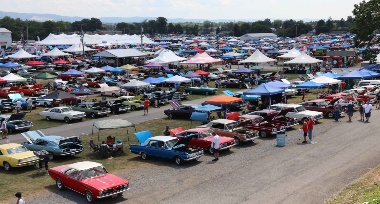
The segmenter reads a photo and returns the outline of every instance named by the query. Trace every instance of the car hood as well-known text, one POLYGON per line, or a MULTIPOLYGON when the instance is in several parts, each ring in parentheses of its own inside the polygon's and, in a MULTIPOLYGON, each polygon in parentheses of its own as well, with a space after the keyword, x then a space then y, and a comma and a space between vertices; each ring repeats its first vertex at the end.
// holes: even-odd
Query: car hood
POLYGON ((124 179, 114 175, 110 174, 107 174, 105 175, 93 178, 90 178, 83 180, 82 179, 82 183, 86 184, 95 188, 99 190, 101 190, 117 186, 124 184, 129 184, 127 183, 129 182, 124 179))
POLYGON ((189 135, 184 137, 183 137, 180 139, 179 140, 173 147, 172 149, 179 149, 187 146, 190 141, 194 136, 193 135, 189 135))
MULTIPOLYGON (((220 142, 221 143, 225 143, 229 142, 234 141, 234 139, 229 137, 219 136, 220 142)), ((203 139, 210 142, 212 142, 213 136, 211 136, 209 137, 203 139)))
POLYGON ((306 110, 306 111, 299 112, 302 114, 311 115, 312 116, 316 116, 322 114, 321 112, 315 111, 306 110))
POLYGON ((26 112, 19 112, 21 113, 16 113, 11 115, 8 120, 9 121, 19 120, 23 120, 26 114, 26 112))

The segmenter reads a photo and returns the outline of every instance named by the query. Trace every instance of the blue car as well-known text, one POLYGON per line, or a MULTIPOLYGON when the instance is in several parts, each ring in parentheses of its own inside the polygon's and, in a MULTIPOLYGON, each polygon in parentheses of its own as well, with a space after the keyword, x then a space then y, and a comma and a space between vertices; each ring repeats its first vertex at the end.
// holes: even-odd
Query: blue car
MULTIPOLYGON (((17 101, 20 100, 22 102, 21 107, 24 110, 28 109, 27 108, 27 99, 24 98, 18 93, 14 94, 9 94, 8 97, 10 99, 2 100, 5 102, 10 102, 14 105, 16 105, 17 101)), ((32 107, 32 109, 35 109, 36 107, 35 102, 33 102, 32 107)))
POLYGON ((177 165, 181 165, 186 161, 190 161, 199 159, 203 154, 203 150, 199 149, 192 149, 187 146, 189 142, 193 136, 190 136, 179 139, 177 137, 165 136, 157 136, 153 137, 152 133, 149 131, 135 133, 137 138, 140 143, 139 145, 130 145, 130 152, 141 155, 141 157, 144 161, 150 157, 169 160, 173 160, 177 165))
POLYGON ((46 136, 39 130, 35 131, 30 131, 23 133, 21 133, 27 142, 20 143, 28 149, 32 151, 36 151, 45 150, 50 153, 50 159, 56 156, 70 156, 81 153, 83 150, 82 141, 76 136, 71 137, 53 136, 46 136))

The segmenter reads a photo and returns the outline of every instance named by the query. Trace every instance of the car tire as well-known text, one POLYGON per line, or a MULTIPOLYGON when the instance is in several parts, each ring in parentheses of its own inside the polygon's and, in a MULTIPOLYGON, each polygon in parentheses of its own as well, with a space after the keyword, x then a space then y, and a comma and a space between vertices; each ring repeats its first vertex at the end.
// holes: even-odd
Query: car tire
POLYGON ((112 93, 112 97, 116 97, 115 98, 117 97, 115 93, 112 93))
POLYGON ((8 128, 8 134, 13 134, 14 132, 15 131, 11 128, 8 128))
POLYGON ((132 111, 136 110, 136 106, 132 105, 131 108, 132 111))
POLYGON ((33 97, 36 95, 32 92, 31 95, 33 97))
POLYGON ((5 171, 10 171, 11 170, 11 166, 8 162, 4 162, 4 165, 3 163, 5 171))
POLYGON ((180 156, 176 156, 174 159, 175 163, 178 165, 182 165, 183 161, 181 157, 180 156))
POLYGON ((88 203, 92 203, 93 201, 93 196, 91 192, 87 190, 85 192, 86 199, 88 203))
POLYGON ((241 145, 240 139, 238 137, 234 137, 234 141, 236 146, 241 145))
POLYGON ((49 160, 53 160, 54 158, 54 156, 52 152, 49 152, 49 160))
POLYGON ((147 157, 146 153, 142 152, 141 154, 141 158, 144 160, 147 160, 148 159, 148 155, 147 157))
POLYGON ((117 114, 117 112, 114 108, 113 110, 111 110, 112 115, 113 114, 117 114))
POLYGON ((334 118, 334 113, 332 112, 328 112, 327 115, 328 118, 334 118))
POLYGON ((65 187, 62 181, 58 178, 57 177, 56 182, 57 189, 61 191, 65 189, 65 187))
POLYGON ((261 130, 260 133, 260 137, 264 138, 267 137, 267 134, 265 130, 261 130))
POLYGON ((44 106, 45 107, 46 107, 47 109, 48 105, 45 101, 44 106))
POLYGON ((172 113, 169 113, 168 116, 169 119, 173 119, 173 117, 172 113))
POLYGON ((207 95, 209 95, 209 92, 204 93, 207 95))
POLYGON ((70 119, 67 117, 65 117, 64 120, 68 125, 70 123, 70 119))
POLYGON ((50 121, 51 119, 48 115, 46 118, 47 121, 50 121))
POLYGON ((90 113, 90 117, 93 118, 95 118, 95 113, 91 112, 93 113, 90 113))
POLYGON ((242 87, 241 83, 239 86, 240 90, 242 87))
POLYGON ((210 145, 207 150, 208 153, 212 155, 214 154, 214 150, 210 145))

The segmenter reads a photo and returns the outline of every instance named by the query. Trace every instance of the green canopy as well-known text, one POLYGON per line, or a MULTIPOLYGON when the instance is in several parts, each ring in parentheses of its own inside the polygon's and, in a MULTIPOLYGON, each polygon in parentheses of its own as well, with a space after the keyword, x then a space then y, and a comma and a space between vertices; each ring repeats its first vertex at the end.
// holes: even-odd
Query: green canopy
POLYGON ((44 73, 41 73, 35 76, 35 79, 43 79, 45 80, 50 79, 54 79, 58 77, 56 76, 46 72, 42 72, 44 73))

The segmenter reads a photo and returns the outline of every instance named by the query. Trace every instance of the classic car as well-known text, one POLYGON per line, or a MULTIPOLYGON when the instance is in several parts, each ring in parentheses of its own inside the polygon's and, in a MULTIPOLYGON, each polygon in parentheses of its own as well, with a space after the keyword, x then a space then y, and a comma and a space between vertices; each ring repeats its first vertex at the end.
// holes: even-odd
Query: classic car
POLYGON ((0 119, 7 119, 6 126, 8 130, 8 133, 11 134, 15 132, 26 131, 28 131, 33 125, 34 124, 30 121, 23 120, 26 114, 26 112, 21 112, 19 113, 15 113, 11 115, 0 115, 0 119))
POLYGON ((190 119, 190 117, 195 110, 195 108, 198 106, 194 105, 185 105, 176 100, 170 100, 169 103, 173 108, 174 109, 170 109, 164 110, 164 114, 168 116, 168 118, 172 119, 175 118, 181 118, 190 119))
MULTIPOLYGON (((346 108, 350 101, 345 100, 343 99, 338 98, 331 100, 329 103, 329 105, 335 105, 338 101, 339 103, 342 107, 344 109, 346 108)), ((358 110, 359 106, 357 101, 352 101, 355 110, 358 110)))
POLYGON ((150 131, 143 131, 143 132, 134 133, 138 139, 140 143, 139 145, 130 145, 130 152, 141 155, 141 158, 145 160, 150 157, 152 157, 169 160, 173 160, 177 165, 181 165, 185 161, 190 161, 199 159, 203 154, 203 149, 189 148, 188 144, 192 137, 193 136, 182 137, 184 138, 178 139, 177 137, 167 136, 153 136, 150 131))
POLYGON ((118 80, 113 79, 107 76, 102 76, 104 77, 100 80, 110 86, 116 86, 118 82, 118 80))
MULTIPOLYGON (((20 100, 22 102, 21 107, 24 111, 25 110, 27 109, 27 104, 28 104, 26 99, 22 97, 19 93, 14 93, 16 94, 9 94, 8 97, 9 99, 3 101, 11 102, 14 105, 16 105, 17 101, 20 100)), ((36 106, 33 102, 32 107, 32 109, 36 109, 36 106)))
POLYGON ((20 93, 19 92, 18 90, 13 87, 3 87, 5 88, 1 88, 0 91, 0 97, 7 98, 8 98, 8 94, 20 93))
POLYGON ((33 102, 36 106, 47 107, 51 107, 53 102, 56 105, 54 106, 60 105, 58 104, 62 101, 59 99, 45 99, 41 97, 30 97, 33 101, 33 102))
POLYGON ((39 90, 41 89, 35 86, 37 85, 26 85, 21 87, 16 91, 18 91, 24 93, 24 95, 32 95, 30 96, 40 95, 44 94, 44 91, 43 90, 39 90))
POLYGON ((5 111, 12 112, 15 108, 16 107, 12 104, 11 100, 9 100, 5 99, 7 100, 1 100, 0 103, 0 111, 5 111))
POLYGON ((253 130, 256 132, 258 132, 259 136, 263 138, 267 137, 269 135, 276 135, 279 131, 276 127, 275 125, 271 124, 266 121, 262 121, 265 119, 261 116, 255 115, 243 115, 239 116, 237 120, 238 120, 240 124, 239 125, 251 130, 253 130))
POLYGON ((293 127, 299 124, 297 118, 290 118, 285 116, 288 110, 284 109, 280 112, 274 110, 270 110, 266 109, 267 110, 261 110, 252 112, 247 115, 258 115, 263 117, 265 121, 267 121, 271 123, 276 123, 280 124, 286 128, 288 129, 293 127))
POLYGON ((147 99, 150 100, 150 104, 151 106, 155 106, 157 101, 159 105, 164 105, 168 103, 168 93, 164 91, 154 91, 156 92, 148 93, 143 95, 140 100, 143 101, 147 99))
POLYGON ((39 113, 42 117, 46 118, 46 120, 63 120, 67 123, 69 123, 72 121, 77 120, 81 121, 85 116, 86 118, 86 113, 81 111, 75 111, 70 108, 71 107, 66 107, 62 106, 64 107, 56 107, 49 109, 47 109, 39 113))
POLYGON ((23 146, 19 144, 13 143, 8 143, 10 144, 6 144, 0 145, 0 166, 3 166, 6 171, 8 171, 15 167, 32 166, 36 165, 38 163, 39 159, 38 157, 34 155, 34 153, 23 146))
POLYGON ((236 145, 240 145, 244 142, 246 142, 253 141, 258 138, 257 134, 254 131, 245 129, 244 127, 240 125, 237 121, 225 119, 219 119, 211 121, 206 125, 200 127, 208 127, 212 129, 217 134, 223 136, 230 137, 235 139, 235 143, 236 145))
POLYGON ((101 116, 106 116, 111 112, 108 108, 104 107, 99 103, 93 102, 83 102, 71 108, 76 111, 78 111, 85 112, 88 117, 89 115, 92 119, 93 118, 101 116))
POLYGON ((82 142, 78 136, 67 137, 57 136, 47 136, 39 130, 35 131, 30 131, 20 134, 28 141, 21 144, 28 149, 32 151, 46 150, 50 155, 50 159, 56 156, 70 156, 81 153, 83 150, 82 142))
POLYGON ((109 173, 103 166, 99 163, 88 161, 84 161, 76 163, 54 167, 49 169, 48 173, 53 180, 55 180, 57 188, 60 190, 64 190, 66 188, 70 189, 83 195, 85 195, 87 202, 92 203, 95 199, 99 199, 107 197, 114 197, 121 196, 125 191, 129 190, 129 182, 122 178, 109 173))
POLYGON ((131 109, 130 106, 126 105, 121 102, 123 101, 118 99, 116 100, 109 100, 107 101, 105 106, 106 106, 106 108, 110 109, 111 113, 114 114, 124 113, 131 109))
POLYGON ((323 113, 321 112, 306 110, 307 109, 303 106, 298 104, 275 104, 270 107, 273 110, 280 111, 283 109, 292 109, 287 112, 286 117, 295 118, 301 123, 303 123, 304 120, 310 116, 313 117, 316 122, 320 119, 324 118, 323 117, 323 113))
MULTIPOLYGON (((171 135, 179 138, 183 138, 183 137, 192 135, 193 137, 188 144, 193 147, 200 148, 212 154, 214 153, 213 148, 211 147, 213 135, 213 130, 209 128, 195 128, 186 130, 182 127, 178 127, 180 128, 171 129, 170 131, 171 135)), ((220 136, 220 150, 227 150, 236 145, 235 142, 234 138, 220 136)))
POLYGON ((141 100, 137 100, 136 101, 135 96, 122 96, 117 99, 119 99, 123 101, 122 103, 125 105, 129 105, 131 109, 131 110, 135 110, 141 108, 145 107, 144 106, 142 101, 141 100))
MULTIPOLYGON (((299 104, 303 106, 308 110, 322 112, 324 116, 330 118, 334 118, 335 116, 335 110, 334 106, 329 104, 326 100, 322 99, 318 99, 314 100, 306 101, 299 104)), ((333 100, 336 101, 336 99, 333 100)), ((341 116, 340 114, 339 117, 341 116)))
POLYGON ((36 74, 35 72, 30 72, 24 69, 19 69, 21 70, 17 71, 17 75, 20 75, 22 77, 27 77, 32 76, 36 74))
POLYGON ((99 88, 100 87, 99 83, 100 85, 100 82, 90 78, 87 78, 86 82, 84 82, 88 85, 86 86, 89 87, 99 88))
POLYGON ((174 92, 172 95, 171 99, 174 100, 184 100, 188 99, 189 95, 188 93, 182 92, 174 92))
POLYGON ((218 88, 212 88, 205 86, 202 86, 198 87, 189 87, 184 89, 185 92, 192 94, 203 94, 207 95, 214 94, 218 91, 218 88))
POLYGON ((245 88, 246 86, 243 82, 238 79, 229 79, 227 80, 221 80, 220 82, 221 86, 228 88, 245 88))

